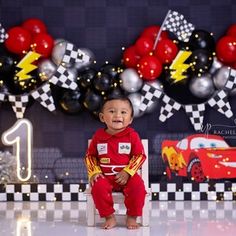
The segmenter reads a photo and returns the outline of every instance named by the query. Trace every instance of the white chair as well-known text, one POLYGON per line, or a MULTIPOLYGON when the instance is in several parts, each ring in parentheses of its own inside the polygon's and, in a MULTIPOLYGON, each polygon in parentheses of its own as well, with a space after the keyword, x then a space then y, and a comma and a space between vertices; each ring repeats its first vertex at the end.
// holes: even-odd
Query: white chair
MULTIPOLYGON (((148 140, 146 139, 142 139, 142 142, 146 156, 147 157, 141 168, 138 172, 139 174, 142 178, 144 182, 147 193, 145 199, 143 210, 143 215, 140 217, 138 217, 137 222, 142 224, 140 225, 145 226, 149 226, 149 197, 150 193, 149 186, 148 163, 148 140)), ((86 209, 87 225, 90 226, 95 226, 95 220, 97 212, 95 206, 91 193, 91 189, 89 187, 85 192, 85 193, 87 200, 87 211, 86 209)), ((114 192, 112 193, 114 204, 119 204, 124 203, 124 196, 122 192, 114 192)))

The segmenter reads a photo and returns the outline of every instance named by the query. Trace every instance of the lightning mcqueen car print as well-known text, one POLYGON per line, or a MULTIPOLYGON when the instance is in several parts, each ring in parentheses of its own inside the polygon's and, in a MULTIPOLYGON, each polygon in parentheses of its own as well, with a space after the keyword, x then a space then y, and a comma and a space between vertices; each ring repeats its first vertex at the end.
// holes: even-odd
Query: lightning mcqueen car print
POLYGON ((236 178, 236 147, 230 147, 221 136, 216 135, 194 134, 196 135, 191 135, 179 141, 167 140, 162 141, 162 158, 166 165, 167 176, 170 178, 174 173, 179 176, 188 177, 193 180, 197 182, 203 182, 207 179, 217 179, 232 178, 236 178))

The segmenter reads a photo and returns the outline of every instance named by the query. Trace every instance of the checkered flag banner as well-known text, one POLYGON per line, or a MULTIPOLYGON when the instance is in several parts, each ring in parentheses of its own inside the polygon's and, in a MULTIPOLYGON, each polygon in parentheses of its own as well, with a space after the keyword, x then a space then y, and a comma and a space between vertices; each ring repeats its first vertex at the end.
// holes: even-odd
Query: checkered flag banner
POLYGON ((139 108, 142 111, 146 111, 146 109, 152 105, 157 99, 161 98, 162 94, 163 94, 162 91, 159 90, 151 85, 147 84, 145 84, 142 88, 141 93, 142 95, 141 100, 141 104, 139 108))
POLYGON ((41 104, 41 105, 45 107, 51 112, 56 110, 54 103, 53 96, 52 98, 51 91, 49 83, 45 83, 45 84, 36 90, 31 93, 31 96, 41 104))
POLYGON ((232 69, 230 69, 229 76, 227 81, 225 85, 225 88, 231 90, 235 88, 236 86, 236 70, 232 69))
POLYGON ((213 98, 209 99, 208 104, 219 112, 223 114, 228 118, 231 118, 233 115, 233 111, 232 113, 231 107, 229 103, 227 98, 227 94, 224 90, 220 90, 213 98))
POLYGON ((28 95, 8 95, 8 99, 11 104, 14 111, 16 115, 16 116, 18 119, 23 118, 26 107, 29 99, 28 100, 28 95))
POLYGON ((181 104, 178 103, 168 96, 166 95, 165 94, 162 100, 164 102, 164 106, 161 107, 160 112, 159 120, 162 122, 164 122, 174 114, 174 112, 178 111, 181 107, 181 104))
POLYGON ((202 128, 203 121, 205 108, 205 104, 204 103, 202 104, 187 105, 183 108, 185 108, 186 113, 190 119, 191 122, 193 126, 196 131, 200 131, 202 128))
POLYGON ((90 58, 89 56, 79 49, 74 45, 70 43, 67 43, 65 53, 63 57, 62 62, 66 63, 73 64, 77 62, 82 62, 86 63, 89 62, 90 58))
POLYGON ((179 13, 175 11, 171 11, 170 9, 167 14, 162 26, 163 31, 164 30, 168 30, 175 34, 179 40, 186 42, 188 42, 190 37, 192 33, 195 28, 194 25, 188 22, 187 21, 182 14, 179 13))
POLYGON ((7 34, 5 29, 2 27, 1 22, 0 25, 0 43, 2 43, 8 38, 8 34, 7 34))
POLYGON ((69 74, 69 73, 65 67, 61 65, 60 64, 55 73, 50 79, 49 81, 52 83, 61 87, 67 88, 73 90, 77 89, 78 85, 77 84, 73 79, 73 76, 69 74))

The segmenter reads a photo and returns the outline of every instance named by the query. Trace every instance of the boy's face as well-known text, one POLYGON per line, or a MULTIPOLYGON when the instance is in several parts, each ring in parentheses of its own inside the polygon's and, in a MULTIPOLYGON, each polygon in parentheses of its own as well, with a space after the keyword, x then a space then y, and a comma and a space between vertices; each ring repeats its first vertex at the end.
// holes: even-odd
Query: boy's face
POLYGON ((106 124, 108 133, 113 134, 123 131, 128 125, 130 125, 133 119, 132 116, 132 110, 128 101, 115 99, 110 101, 106 102, 101 113, 99 114, 100 120, 106 124))

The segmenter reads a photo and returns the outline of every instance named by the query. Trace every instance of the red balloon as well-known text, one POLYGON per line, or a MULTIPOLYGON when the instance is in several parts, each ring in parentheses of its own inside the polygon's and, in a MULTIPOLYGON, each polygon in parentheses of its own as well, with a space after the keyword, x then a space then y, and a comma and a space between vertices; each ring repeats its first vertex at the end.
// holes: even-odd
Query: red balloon
POLYGON ((123 54, 123 60, 126 67, 131 68, 136 68, 137 63, 140 58, 141 57, 137 54, 134 46, 132 46, 126 49, 125 50, 123 54))
POLYGON ((235 38, 231 36, 223 36, 225 37, 220 38, 216 45, 216 54, 218 59, 224 63, 232 63, 236 61, 236 38, 235 38))
POLYGON ((236 24, 234 24, 230 26, 227 31, 227 35, 229 36, 236 37, 236 24))
POLYGON ((151 55, 147 55, 143 57, 139 60, 139 61, 137 65, 138 72, 143 79, 146 80, 154 80, 161 74, 162 70, 162 65, 161 63, 155 56, 151 55))
POLYGON ((13 53, 22 55, 23 51, 27 52, 29 50, 31 42, 31 37, 30 32, 23 28, 18 26, 16 27, 11 28, 6 32, 8 33, 8 37, 5 41, 5 45, 8 50, 13 53))
POLYGON ((46 58, 50 56, 51 55, 54 44, 54 41, 52 37, 48 34, 44 33, 39 33, 41 34, 36 34, 34 38, 33 37, 32 45, 33 49, 38 53, 42 55, 42 56, 46 58))
POLYGON ((163 64, 171 64, 171 63, 174 59, 176 56, 178 52, 178 48, 174 42, 172 40, 168 39, 161 39, 163 40, 159 41, 155 49, 154 54, 163 64))
POLYGON ((46 26, 43 21, 39 20, 41 19, 34 18, 30 18, 23 22, 22 27, 26 29, 33 34, 46 33, 47 31, 46 26))
MULTIPOLYGON (((141 37, 147 37, 153 40, 154 42, 160 29, 160 26, 156 25, 154 25, 152 26, 146 27, 143 32, 142 31, 141 37)), ((166 31, 162 31, 160 36, 159 40, 166 38, 168 38, 168 33, 166 31)))
POLYGON ((154 44, 153 40, 149 39, 151 38, 145 37, 142 37, 138 38, 138 39, 135 44, 135 49, 138 54, 138 55, 142 56, 146 55, 152 51, 153 49, 154 44))

